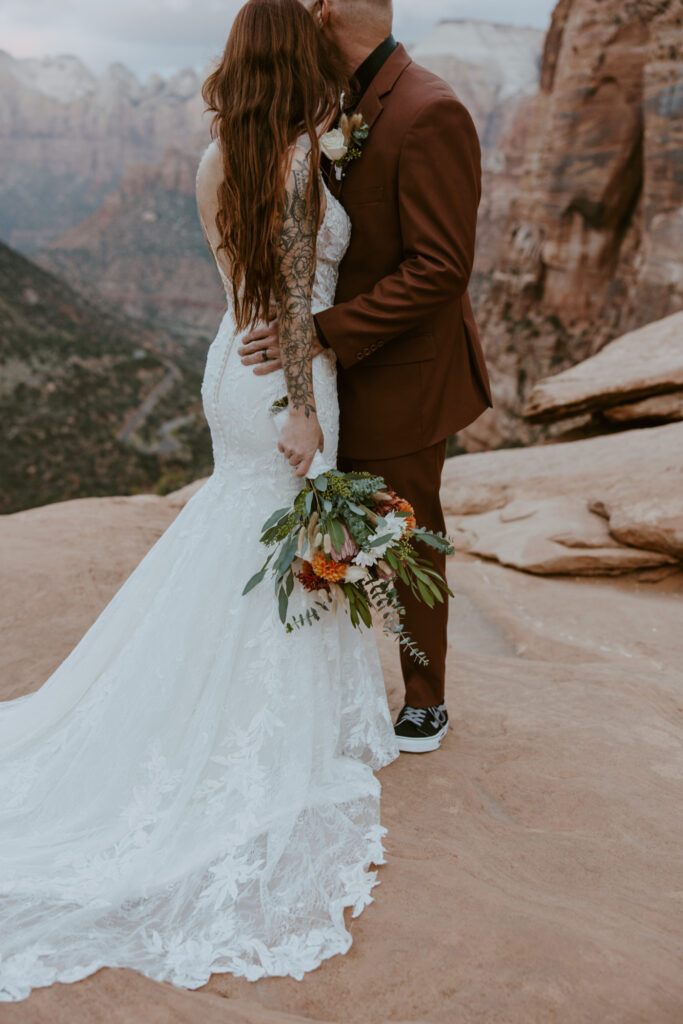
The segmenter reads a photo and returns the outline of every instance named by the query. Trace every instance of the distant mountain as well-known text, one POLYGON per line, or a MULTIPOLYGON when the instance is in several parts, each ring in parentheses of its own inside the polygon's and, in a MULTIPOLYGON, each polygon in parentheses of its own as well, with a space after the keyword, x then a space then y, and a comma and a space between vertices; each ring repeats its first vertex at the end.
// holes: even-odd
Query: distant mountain
POLYGON ((154 74, 143 84, 122 64, 114 64, 98 79, 76 58, 66 56, 18 60, 0 49, 0 237, 11 246, 28 254, 74 226, 98 209, 105 195, 116 187, 126 169, 142 162, 156 163, 170 146, 195 151, 208 141, 208 127, 202 116, 201 77, 188 68, 165 80, 154 74))
POLYGON ((102 311, 61 281, 0 242, 0 512, 6 513, 67 498, 152 490, 164 492, 206 474, 211 465, 210 437, 202 415, 199 373, 159 352, 160 333, 102 311))
POLYGON ((544 34, 541 30, 469 20, 449 20, 440 22, 433 31, 411 50, 412 58, 448 81, 458 97, 468 108, 477 126, 483 149, 487 151, 495 147, 508 117, 500 117, 501 111, 510 111, 510 103, 535 93, 538 85, 544 34))
POLYGON ((138 164, 126 172, 115 190, 106 197, 98 210, 83 222, 34 255, 36 262, 70 281, 93 300, 102 300, 129 315, 151 321, 184 336, 189 343, 199 339, 203 362, 204 342, 214 335, 225 308, 224 292, 198 221, 195 196, 195 177, 198 157, 176 150, 168 150, 157 165, 138 164))

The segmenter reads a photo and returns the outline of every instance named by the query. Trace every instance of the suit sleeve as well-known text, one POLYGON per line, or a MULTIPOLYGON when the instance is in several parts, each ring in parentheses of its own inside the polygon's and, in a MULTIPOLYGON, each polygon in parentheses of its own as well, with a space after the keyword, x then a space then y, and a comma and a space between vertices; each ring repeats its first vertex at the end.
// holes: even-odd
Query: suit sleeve
POLYGON ((475 128, 469 113, 454 97, 444 97, 423 108, 404 138, 399 160, 398 183, 398 206, 404 256, 396 271, 380 280, 372 290, 319 313, 315 319, 320 331, 344 368, 349 368, 397 337, 418 327, 426 316, 442 305, 466 293, 474 257, 477 213, 481 192, 481 151, 475 128))

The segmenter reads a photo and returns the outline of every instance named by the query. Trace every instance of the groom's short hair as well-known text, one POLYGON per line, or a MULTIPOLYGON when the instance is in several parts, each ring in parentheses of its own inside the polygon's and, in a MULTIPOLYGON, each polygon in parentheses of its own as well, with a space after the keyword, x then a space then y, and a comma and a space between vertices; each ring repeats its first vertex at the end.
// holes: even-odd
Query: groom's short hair
MULTIPOLYGON (((393 19, 393 0, 329 0, 329 2, 343 18, 344 22, 348 22, 350 18, 366 16, 371 19, 380 20, 390 26, 393 19)), ((312 11, 318 0, 301 0, 305 7, 312 11)))
POLYGON ((332 0, 332 3, 339 9, 353 13, 364 8, 369 13, 393 16, 393 0, 332 0))
POLYGON ((365 7, 369 9, 374 9, 384 13, 393 12, 393 0, 331 0, 335 5, 342 8, 355 8, 365 7))

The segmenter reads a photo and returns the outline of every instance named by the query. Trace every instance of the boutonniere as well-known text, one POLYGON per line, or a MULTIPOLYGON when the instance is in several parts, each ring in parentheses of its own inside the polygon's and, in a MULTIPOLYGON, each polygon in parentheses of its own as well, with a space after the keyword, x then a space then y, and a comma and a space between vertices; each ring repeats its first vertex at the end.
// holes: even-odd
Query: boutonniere
POLYGON ((337 180, 341 180, 346 167, 362 155, 363 146, 369 135, 369 126, 364 122, 362 114, 356 112, 350 116, 342 112, 338 127, 331 130, 320 137, 320 145, 323 152, 335 167, 337 180))

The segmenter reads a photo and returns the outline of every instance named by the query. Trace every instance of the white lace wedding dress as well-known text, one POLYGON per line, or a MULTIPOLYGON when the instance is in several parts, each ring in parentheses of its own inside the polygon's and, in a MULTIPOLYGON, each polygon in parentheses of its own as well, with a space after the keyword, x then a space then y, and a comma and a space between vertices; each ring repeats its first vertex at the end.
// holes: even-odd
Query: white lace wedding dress
MULTIPOLYGON (((288 975, 298 978, 352 944, 342 911, 351 906, 355 917, 369 902, 383 850, 379 810, 380 785, 373 773, 399 755, 372 636, 352 628, 344 613, 326 614, 316 626, 287 636, 279 620, 272 586, 265 582, 243 598, 243 586, 264 561, 259 528, 272 511, 290 503, 302 484, 278 451, 269 406, 286 392, 282 371, 260 378, 239 360, 233 316, 229 309, 209 350, 202 392, 214 445, 215 471, 135 570, 72 653, 37 692, 0 705, 0 1000, 22 1000, 33 987, 78 980, 105 966, 130 968, 189 989, 199 987, 216 971, 245 976, 288 975)), ((332 304, 339 264, 349 240, 349 222, 340 204, 329 194, 319 237, 313 310, 332 304)), ((329 464, 335 464, 338 418, 334 359, 326 353, 314 360, 314 386, 329 464)), ((292 612, 305 605, 309 597, 297 587, 292 612)))

